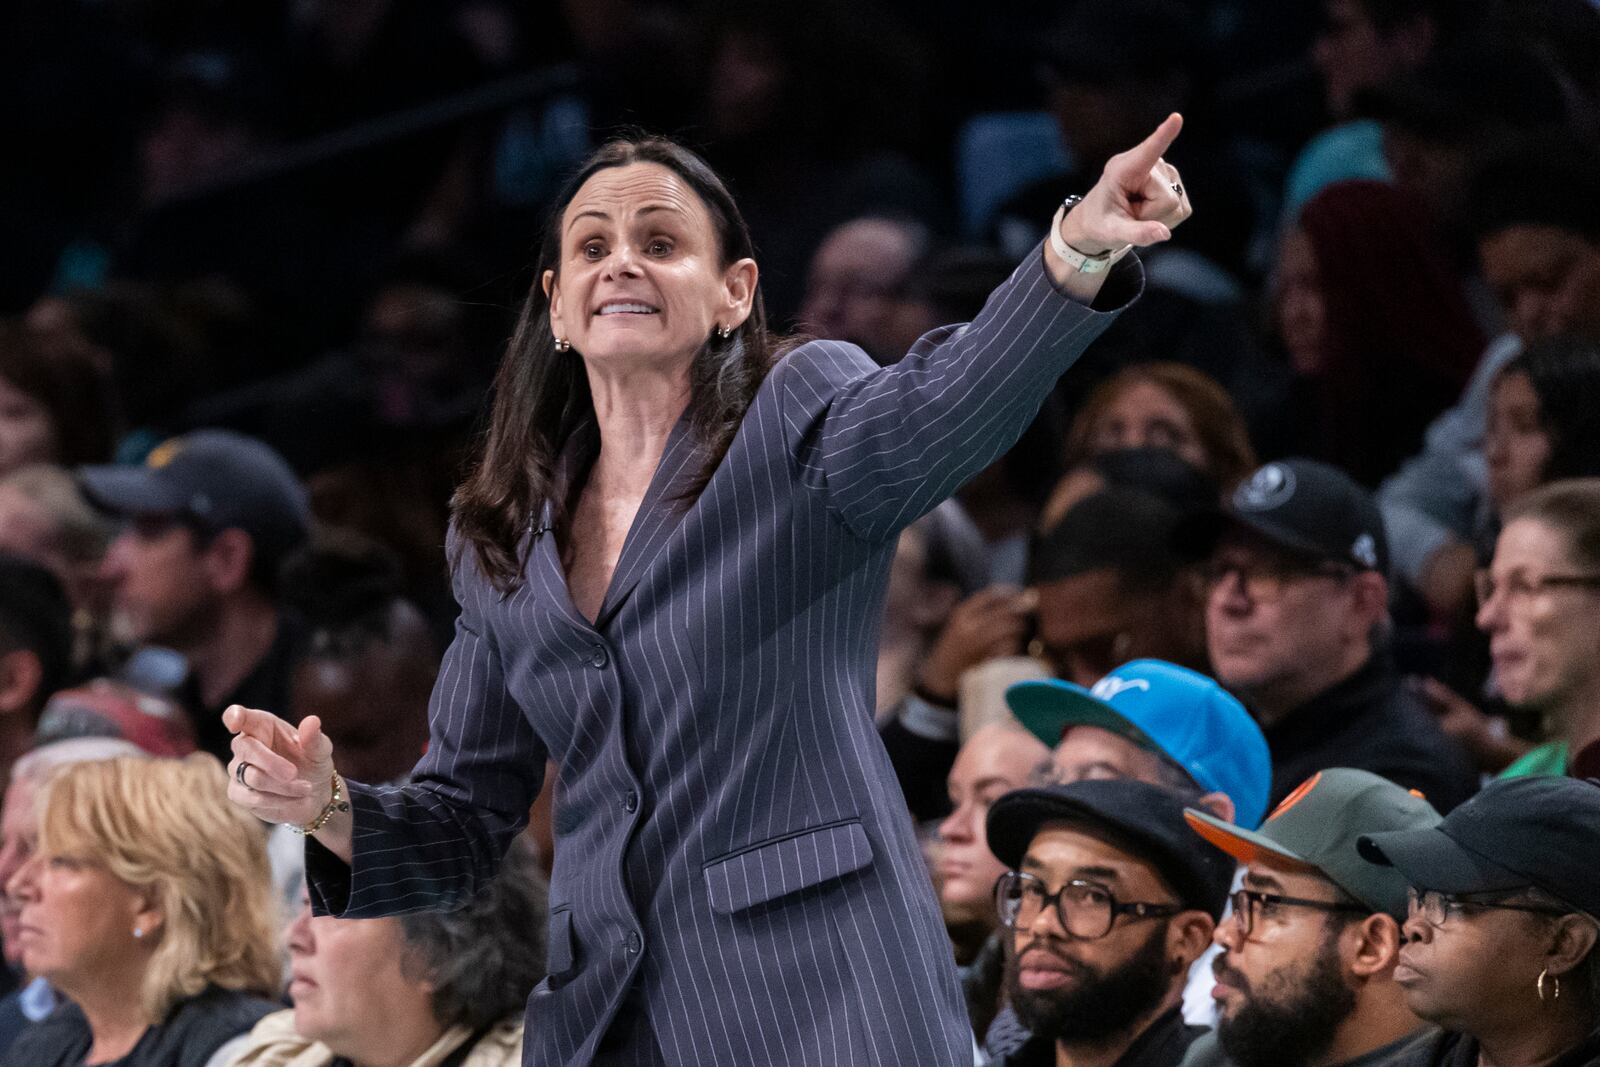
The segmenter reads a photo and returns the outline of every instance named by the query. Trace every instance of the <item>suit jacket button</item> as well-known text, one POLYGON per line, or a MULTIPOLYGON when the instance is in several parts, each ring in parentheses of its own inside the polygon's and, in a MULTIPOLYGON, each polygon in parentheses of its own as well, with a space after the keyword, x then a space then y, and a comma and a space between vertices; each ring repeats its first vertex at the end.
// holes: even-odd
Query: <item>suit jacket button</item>
POLYGON ((590 650, 589 662, 591 666, 597 669, 603 669, 609 663, 609 655, 604 645, 597 643, 590 650))
POLYGON ((624 794, 623 801, 623 806, 626 812, 631 813, 635 812, 639 805, 639 797, 637 792, 633 790, 629 790, 624 794))
POLYGON ((624 949, 630 955, 636 955, 641 951, 643 942, 640 934, 636 931, 629 931, 624 940, 624 949))

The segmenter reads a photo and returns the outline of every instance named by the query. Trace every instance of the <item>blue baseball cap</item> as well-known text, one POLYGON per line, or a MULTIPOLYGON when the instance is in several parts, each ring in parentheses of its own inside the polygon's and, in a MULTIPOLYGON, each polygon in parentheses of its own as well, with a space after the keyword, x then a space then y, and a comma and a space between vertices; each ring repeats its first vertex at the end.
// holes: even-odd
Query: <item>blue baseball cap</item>
POLYGON ((1236 825, 1254 830, 1266 814, 1271 782, 1271 763, 1267 743, 1260 729, 1243 705, 1210 677, 1166 661, 1145 658, 1127 663, 1099 680, 1091 690, 1059 679, 1021 681, 1006 689, 1006 702, 1019 721, 1046 745, 1055 747, 1069 726, 1092 725, 1120 735, 1180 765, 1203 790, 1227 794, 1235 807, 1236 825))

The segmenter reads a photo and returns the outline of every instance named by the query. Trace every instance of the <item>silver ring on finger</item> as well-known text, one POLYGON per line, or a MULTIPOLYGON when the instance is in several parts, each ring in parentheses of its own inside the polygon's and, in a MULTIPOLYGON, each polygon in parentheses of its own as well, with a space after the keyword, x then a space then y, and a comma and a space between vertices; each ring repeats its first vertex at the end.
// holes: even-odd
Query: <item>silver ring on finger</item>
POLYGON ((246 770, 252 766, 249 762, 241 760, 237 765, 234 776, 237 783, 248 789, 252 789, 245 780, 245 776, 246 770))

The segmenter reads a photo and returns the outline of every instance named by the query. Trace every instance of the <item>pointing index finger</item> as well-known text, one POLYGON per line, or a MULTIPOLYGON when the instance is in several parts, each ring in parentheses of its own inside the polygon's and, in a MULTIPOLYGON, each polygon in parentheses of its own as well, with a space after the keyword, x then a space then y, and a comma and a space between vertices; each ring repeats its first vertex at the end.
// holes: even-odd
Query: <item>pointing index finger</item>
POLYGON ((1142 182, 1173 143, 1182 129, 1183 122, 1181 114, 1172 113, 1145 140, 1129 151, 1124 158, 1124 164, 1127 174, 1142 182))

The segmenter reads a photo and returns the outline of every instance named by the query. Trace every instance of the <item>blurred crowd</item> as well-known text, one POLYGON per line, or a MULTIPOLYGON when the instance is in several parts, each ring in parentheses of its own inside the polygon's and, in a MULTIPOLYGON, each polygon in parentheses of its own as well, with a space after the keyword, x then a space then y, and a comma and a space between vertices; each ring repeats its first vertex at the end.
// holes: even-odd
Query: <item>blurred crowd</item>
POLYGON ((454 618, 443 552, 450 501, 529 276, 533 236, 571 168, 614 131, 640 127, 696 146, 729 182, 756 237, 767 311, 789 333, 852 341, 887 366, 932 328, 966 320, 1045 234, 1056 207, 1173 110, 1186 117, 1173 153, 1197 214, 1143 262, 1144 295, 1061 381, 1020 445, 901 536, 881 627, 878 727, 922 839, 972 1013, 975 1061, 1002 1064, 1600 1064, 1600 771, 1600 7, 1590 0, 1005 0, 977 5, 938 0, 561 0, 338 0, 16 0, 0 17, 0 134, 12 160, 0 179, 0 856, 1 1064, 490 1066, 520 1062, 522 1002, 544 973, 545 881, 554 854, 547 794, 491 890, 465 911, 356 922, 310 915, 298 837, 241 816, 224 799, 229 704, 321 718, 346 776, 372 784, 403 780, 426 747, 429 694, 454 618))

